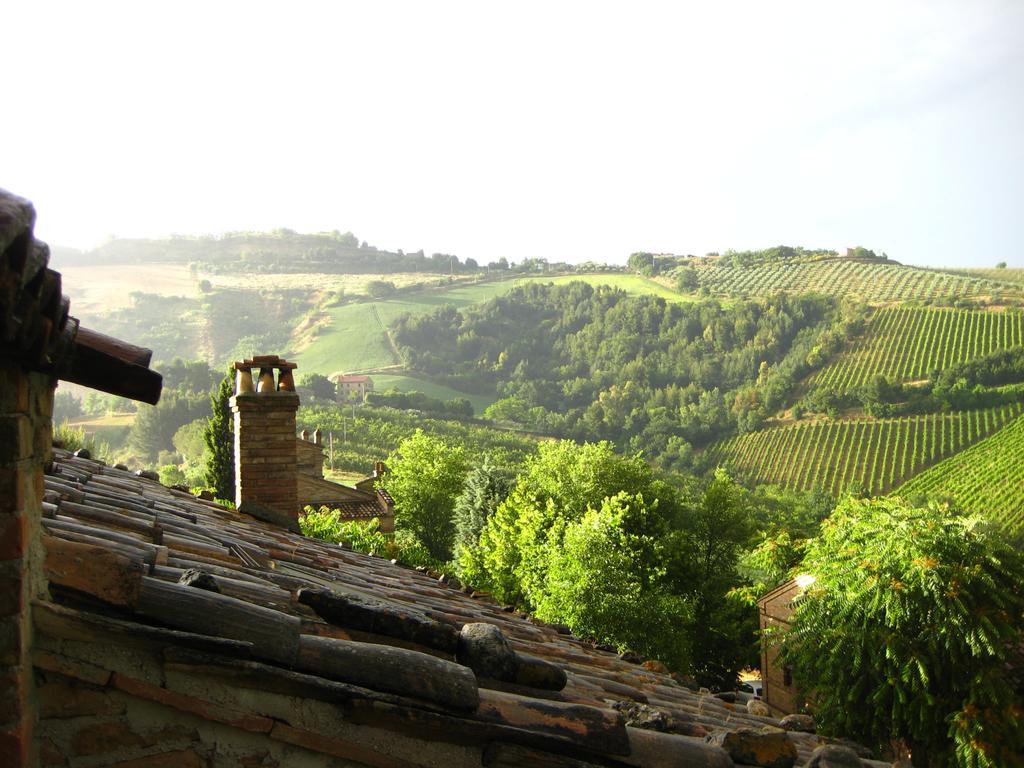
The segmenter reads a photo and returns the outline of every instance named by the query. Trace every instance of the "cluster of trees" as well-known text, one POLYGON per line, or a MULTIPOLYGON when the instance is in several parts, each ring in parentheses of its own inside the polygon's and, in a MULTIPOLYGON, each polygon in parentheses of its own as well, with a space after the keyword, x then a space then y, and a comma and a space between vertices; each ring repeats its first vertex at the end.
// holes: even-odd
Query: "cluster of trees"
POLYGON ((382 481, 395 498, 397 556, 455 569, 466 582, 600 642, 655 658, 711 687, 731 688, 741 667, 757 663, 755 597, 799 573, 811 584, 797 601, 793 629, 768 641, 782 643, 783 657, 813 710, 821 733, 851 736, 889 755, 894 746, 908 750, 915 766, 953 765, 976 768, 1018 765, 1024 746, 1018 700, 1005 671, 1024 630, 1024 559, 978 518, 965 517, 944 506, 915 507, 897 499, 847 498, 837 506, 824 494, 798 495, 770 488, 752 494, 720 471, 711 479, 664 478, 638 457, 617 455, 608 443, 546 442, 514 472, 486 460, 470 465, 462 449, 419 431, 389 457, 390 474, 382 481))
POLYGON ((624 452, 639 452, 667 467, 689 469, 694 448, 731 432, 753 430, 788 399, 797 381, 826 360, 855 329, 833 322, 839 311, 833 301, 819 297, 778 296, 769 301, 672 303, 650 296, 629 297, 622 290, 572 283, 561 286, 530 284, 478 306, 460 311, 448 306, 424 316, 398 318, 393 335, 408 366, 465 391, 496 392, 500 396, 484 416, 546 434, 583 441, 609 440, 624 452))
POLYGON ((472 462, 462 447, 421 431, 403 441, 388 459, 389 472, 381 482, 396 501, 396 548, 403 559, 455 570, 463 580, 548 621, 567 624, 576 632, 623 650, 629 648, 696 676, 702 684, 729 690, 739 670, 757 661, 756 615, 751 604, 728 596, 750 581, 741 573, 741 555, 755 550, 763 539, 778 535, 780 496, 753 495, 721 472, 706 480, 662 477, 640 457, 618 455, 609 443, 545 442, 519 466, 502 465, 487 457, 472 462))
POLYGON ((387 407, 404 410, 414 410, 443 417, 464 419, 473 417, 474 410, 471 402, 465 398, 454 398, 447 400, 431 397, 419 391, 402 392, 394 390, 368 392, 366 396, 366 404, 378 407, 387 407))

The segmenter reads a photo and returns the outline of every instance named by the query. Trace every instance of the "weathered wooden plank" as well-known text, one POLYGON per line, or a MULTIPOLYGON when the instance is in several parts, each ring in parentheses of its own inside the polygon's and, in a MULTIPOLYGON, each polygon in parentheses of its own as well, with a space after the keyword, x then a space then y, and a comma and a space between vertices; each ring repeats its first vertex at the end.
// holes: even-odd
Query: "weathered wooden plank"
POLYGON ((123 637, 130 641, 149 644, 154 643, 164 648, 177 647, 221 655, 225 658, 232 657, 247 658, 250 654, 253 643, 148 625, 74 609, 43 601, 35 601, 33 605, 33 621, 38 631, 52 636, 108 644, 113 636, 123 637))
POLYGON ((44 534, 43 541, 45 551, 44 572, 50 584, 90 595, 107 603, 123 607, 132 607, 137 603, 144 567, 142 563, 102 547, 60 539, 44 534))
POLYGON ((297 668, 330 678, 377 690, 419 698, 461 710, 475 709, 479 701, 475 675, 468 668, 430 655, 395 647, 305 635, 301 635, 297 668))
POLYGON ((630 750, 625 724, 620 714, 614 711, 576 704, 542 700, 498 691, 482 689, 479 693, 481 702, 474 716, 480 721, 504 725, 566 740, 599 754, 616 755, 628 755, 630 750))
POLYGON ((300 620, 295 617, 224 595, 163 581, 150 577, 143 577, 136 611, 140 614, 178 629, 220 637, 251 642, 253 655, 292 666, 298 657, 300 620))
POLYGON ((350 592, 303 588, 298 591, 298 601, 309 606, 322 618, 339 626, 397 638, 438 649, 453 654, 459 646, 459 627, 453 624, 432 619, 417 610, 395 603, 387 603, 350 592))

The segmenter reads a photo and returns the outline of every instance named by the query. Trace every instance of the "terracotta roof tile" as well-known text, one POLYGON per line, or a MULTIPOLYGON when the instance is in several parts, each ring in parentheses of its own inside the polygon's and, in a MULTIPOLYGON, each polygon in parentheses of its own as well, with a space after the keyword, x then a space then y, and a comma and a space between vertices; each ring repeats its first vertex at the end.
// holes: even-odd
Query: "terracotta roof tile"
MULTIPOLYGON (((70 622, 101 624, 106 631, 160 637, 166 658, 240 685, 340 703, 352 722, 373 722, 460 743, 475 743, 504 754, 558 754, 564 765, 621 760, 633 765, 652 765, 650 756, 665 748, 706 765, 731 765, 728 755, 702 738, 702 733, 778 725, 778 720, 749 714, 744 708, 685 688, 670 676, 624 660, 560 629, 508 611, 480 592, 475 598, 430 574, 293 533, 124 472, 56 450, 53 470, 45 479, 47 504, 43 521, 52 565, 51 582, 56 603, 40 610, 42 631, 70 622), (556 667, 565 673, 565 688, 545 691, 512 676, 497 681, 475 675, 451 654, 448 636, 477 621, 497 626, 522 662, 556 667), (615 707, 623 702, 644 702, 680 725, 676 734, 636 732, 615 707), (217 592, 177 583, 190 568, 212 575, 217 592), (95 605, 116 606, 120 619, 101 615, 95 605), (83 557, 82 552, 109 552, 105 558, 83 557), (363 606, 357 619, 345 606, 363 606)), ((790 734, 802 765, 819 742, 812 734, 790 734)), ((331 749, 336 733, 290 735, 331 749)), ((231 713, 239 722, 262 724, 263 712, 231 713)))

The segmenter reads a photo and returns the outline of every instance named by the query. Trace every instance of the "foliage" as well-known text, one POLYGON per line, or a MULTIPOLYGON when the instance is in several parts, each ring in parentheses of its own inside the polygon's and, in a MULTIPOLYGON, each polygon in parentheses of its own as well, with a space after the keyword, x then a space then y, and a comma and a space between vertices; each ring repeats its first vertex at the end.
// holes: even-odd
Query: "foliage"
POLYGON ((692 605, 684 596, 672 592, 665 578, 666 570, 660 561, 666 541, 644 533, 631 532, 629 519, 647 504, 641 495, 630 497, 626 492, 602 499, 598 509, 588 509, 579 520, 565 524, 556 536, 561 542, 549 550, 547 562, 547 583, 536 609, 538 618, 568 624, 576 633, 659 659, 674 669, 686 669, 690 661, 689 634, 679 629, 692 624, 692 605))
POLYGON ((716 295, 771 296, 779 292, 794 293, 810 292, 838 297, 846 296, 866 298, 874 302, 916 301, 939 301, 990 295, 1006 289, 1006 284, 980 278, 912 267, 885 261, 859 261, 835 258, 737 264, 734 258, 723 257, 714 267, 699 268, 701 286, 716 295))
POLYGON ((170 449, 174 435, 182 426, 206 414, 208 406, 208 398, 204 395, 172 390, 165 390, 156 406, 140 405, 128 437, 128 448, 143 462, 152 462, 161 451, 170 449))
POLYGON ((87 436, 83 428, 70 426, 66 422, 54 426, 53 435, 53 441, 60 444, 67 450, 73 452, 82 449, 88 450, 93 458, 106 461, 110 453, 110 446, 104 443, 97 443, 87 436))
POLYGON ((480 552, 462 563, 468 582, 491 590, 499 599, 520 604, 549 620, 560 622, 620 647, 631 646, 681 669, 694 668, 703 682, 730 688, 737 671, 751 662, 756 616, 749 608, 722 605, 727 592, 740 584, 735 565, 737 553, 751 541, 749 497, 723 474, 704 486, 684 477, 678 488, 668 484, 639 456, 618 456, 607 442, 578 445, 568 441, 542 443, 517 478, 511 493, 488 518, 480 536, 480 552))
POLYGON ((471 418, 473 414, 473 407, 469 400, 462 398, 454 398, 446 401, 429 396, 421 392, 415 391, 404 392, 393 389, 382 392, 376 391, 368 392, 365 403, 379 407, 388 407, 405 410, 410 409, 422 411, 459 418, 471 418))
POLYGON ((307 505, 299 519, 299 526, 303 535, 332 543, 345 543, 354 550, 366 553, 393 555, 394 545, 390 538, 379 531, 379 520, 375 518, 369 521, 351 520, 341 520, 339 510, 323 506, 316 508, 307 505))
POLYGON ((235 494, 234 445, 233 418, 229 403, 234 387, 234 369, 229 367, 216 392, 210 398, 211 413, 207 421, 204 436, 208 454, 206 466, 206 483, 213 488, 217 498, 233 499, 235 494))
POLYGON ((58 423, 74 419, 84 414, 82 401, 71 392, 58 390, 54 395, 53 410, 53 422, 58 423))
POLYGON ((926 498, 949 499, 961 508, 986 517, 1024 546, 1024 459, 1024 418, 1019 417, 987 438, 951 456, 916 476, 897 490, 905 498, 926 498))
POLYGON ((467 468, 464 448, 427 434, 418 428, 414 434, 403 440, 387 460, 388 471, 378 483, 394 498, 396 535, 401 546, 403 536, 422 546, 431 557, 442 562, 451 559, 455 531, 453 519, 453 511, 456 498, 461 491, 467 468))
POLYGON ((508 495, 511 485, 509 474, 495 465, 490 456, 484 456, 482 461, 473 466, 466 477, 462 490, 455 503, 453 515, 455 528, 454 553, 459 572, 464 577, 468 574, 479 573, 482 567, 479 539, 488 518, 493 514, 497 507, 508 495))
POLYGON ((809 550, 802 568, 817 580, 798 601, 794 625, 783 637, 783 654, 801 688, 812 700, 820 727, 881 747, 901 739, 910 747, 915 766, 950 764, 975 768, 1022 765, 1024 734, 1019 707, 1005 673, 1008 652, 1019 642, 1024 625, 1024 560, 974 517, 963 517, 937 505, 916 509, 899 500, 846 501, 837 509, 809 550))
POLYGON ((791 490, 823 490, 837 496, 854 485, 862 485, 868 493, 883 493, 900 485, 937 462, 960 451, 1007 424, 1022 412, 1022 402, 984 410, 962 411, 883 419, 848 419, 832 421, 804 421, 738 436, 715 444, 703 458, 706 463, 724 465, 755 482, 777 484, 791 490))
POLYGON ((377 280, 371 280, 366 284, 365 288, 367 295, 373 298, 378 298, 388 296, 394 294, 397 289, 395 284, 391 281, 377 280))
POLYGON ((623 291, 574 282, 559 286, 527 284, 489 302, 460 311, 446 306, 427 316, 398 318, 394 327, 394 339, 410 367, 465 391, 496 391, 500 398, 484 413, 487 417, 547 434, 583 441, 610 440, 623 452, 638 452, 671 467, 685 452, 682 444, 699 445, 735 429, 750 430, 785 400, 800 378, 809 372, 808 361, 835 308, 823 299, 775 297, 772 301, 737 303, 726 308, 716 302, 680 303, 649 296, 630 297, 623 291))
POLYGON ((489 455, 494 465, 514 476, 521 462, 536 449, 537 440, 514 432, 466 422, 438 419, 388 408, 360 407, 352 419, 351 409, 335 404, 301 405, 297 415, 298 428, 312 430, 319 426, 325 433, 334 432, 334 467, 365 473, 371 470, 374 463, 396 450, 401 442, 418 429, 464 447, 468 456, 489 455))
POLYGON ((302 386, 310 390, 313 397, 324 400, 333 401, 336 399, 336 388, 334 383, 324 375, 316 373, 304 374, 301 383, 302 386))
MULTIPOLYGON (((890 306, 874 311, 860 336, 851 342, 847 352, 812 377, 810 381, 816 388, 826 388, 843 395, 866 383, 872 376, 883 375, 892 381, 918 380, 933 377, 934 372, 956 369, 956 373, 946 373, 947 386, 962 376, 971 374, 974 369, 961 367, 976 359, 986 360, 983 365, 1003 371, 1011 364, 1017 372, 1019 367, 1004 358, 991 358, 997 352, 1024 344, 1024 313, 1014 310, 999 312, 906 306, 890 306)), ((1001 383, 1021 378, 1003 379, 999 373, 983 374, 979 371, 979 377, 971 382, 1001 383)))

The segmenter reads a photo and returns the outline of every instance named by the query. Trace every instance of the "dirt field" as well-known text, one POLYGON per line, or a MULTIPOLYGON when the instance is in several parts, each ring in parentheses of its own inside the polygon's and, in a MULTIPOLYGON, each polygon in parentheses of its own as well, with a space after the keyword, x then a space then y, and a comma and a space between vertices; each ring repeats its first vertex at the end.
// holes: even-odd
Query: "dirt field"
POLYGON ((130 294, 134 292, 143 292, 167 296, 195 297, 199 294, 197 278, 183 265, 148 264, 144 265, 126 265, 74 266, 61 268, 63 292, 71 298, 73 314, 92 314, 102 311, 122 308, 131 305, 130 294))

